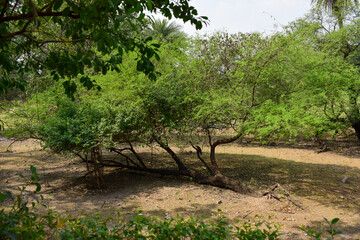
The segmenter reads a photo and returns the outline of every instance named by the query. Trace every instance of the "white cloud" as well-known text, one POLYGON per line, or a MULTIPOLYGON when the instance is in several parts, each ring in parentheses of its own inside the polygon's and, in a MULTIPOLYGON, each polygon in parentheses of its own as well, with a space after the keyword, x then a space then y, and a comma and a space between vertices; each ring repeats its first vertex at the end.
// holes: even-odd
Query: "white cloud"
MULTIPOLYGON (((200 15, 208 16, 210 20, 210 25, 199 32, 201 33, 208 32, 212 32, 216 30, 226 30, 231 33, 242 32, 250 32, 255 31, 264 32, 268 32, 272 31, 275 24, 286 25, 287 23, 305 15, 310 9, 310 0, 194 0, 189 3, 196 7, 200 15)), ((184 27, 184 31, 190 34, 195 34, 195 27, 187 23, 184 27)))

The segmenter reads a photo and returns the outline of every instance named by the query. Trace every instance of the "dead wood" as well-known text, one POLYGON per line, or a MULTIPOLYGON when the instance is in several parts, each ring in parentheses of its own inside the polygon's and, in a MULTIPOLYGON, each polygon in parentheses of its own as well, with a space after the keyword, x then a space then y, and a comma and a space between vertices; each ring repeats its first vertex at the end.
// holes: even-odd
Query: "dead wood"
POLYGON ((270 190, 270 191, 263 193, 263 196, 268 196, 268 200, 269 199, 273 198, 279 201, 281 201, 281 200, 277 195, 276 197, 275 192, 277 189, 280 190, 283 195, 291 202, 300 209, 305 210, 305 208, 293 198, 289 192, 278 183, 277 182, 270 190))

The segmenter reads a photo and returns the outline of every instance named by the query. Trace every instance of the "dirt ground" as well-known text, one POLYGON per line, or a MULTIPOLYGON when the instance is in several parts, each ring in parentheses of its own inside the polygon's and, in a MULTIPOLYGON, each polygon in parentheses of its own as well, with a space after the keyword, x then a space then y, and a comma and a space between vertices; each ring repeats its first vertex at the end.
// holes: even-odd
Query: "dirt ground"
MULTIPOLYGON (((218 161, 225 175, 240 179, 254 191, 250 194, 242 194, 219 188, 193 183, 189 179, 142 174, 115 169, 106 170, 105 180, 108 187, 100 191, 89 177, 84 178, 86 167, 79 159, 56 155, 48 151, 41 151, 39 143, 34 140, 16 142, 6 151, 11 141, 6 139, 0 139, 0 191, 14 190, 24 182, 18 175, 30 176, 29 166, 33 165, 37 168, 42 184, 42 193, 51 208, 64 213, 74 215, 81 213, 100 213, 105 216, 112 215, 119 210, 123 216, 130 217, 142 210, 144 215, 163 218, 167 216, 187 217, 191 216, 216 217, 219 209, 230 220, 250 221, 258 214, 266 219, 271 215, 272 221, 282 225, 281 229, 284 234, 280 239, 308 239, 298 226, 305 225, 324 232, 327 226, 323 218, 331 219, 335 217, 341 218, 335 229, 344 233, 335 239, 360 239, 360 144, 356 141, 341 141, 329 144, 331 151, 318 154, 308 145, 287 146, 283 145, 268 147, 240 143, 218 148, 218 161), (280 183, 305 210, 299 208, 285 198, 280 201, 261 196, 276 183, 280 183), (349 183, 342 183, 343 178, 348 177, 349 183)), ((141 153, 156 164, 166 165, 166 155, 158 149, 144 149, 141 153)), ((193 164, 196 154, 188 150, 179 150, 179 154, 186 159, 186 164, 193 164)), ((30 197, 31 193, 27 192, 25 197, 30 197)))

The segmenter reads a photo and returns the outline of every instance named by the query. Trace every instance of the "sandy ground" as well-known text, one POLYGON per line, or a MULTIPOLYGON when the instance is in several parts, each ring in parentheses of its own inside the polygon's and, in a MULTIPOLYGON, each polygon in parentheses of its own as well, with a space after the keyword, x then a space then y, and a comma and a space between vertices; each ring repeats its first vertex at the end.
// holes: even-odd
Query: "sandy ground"
MULTIPOLYGON (((212 218, 218 215, 218 209, 230 220, 250 221, 258 214, 266 219, 271 215, 271 221, 281 224, 284 235, 280 239, 307 239, 306 235, 298 228, 302 225, 312 227, 319 231, 325 231, 327 226, 323 218, 331 219, 338 216, 341 220, 335 228, 344 233, 335 239, 360 239, 360 145, 356 141, 335 143, 331 151, 318 154, 307 146, 300 145, 296 147, 282 146, 267 147, 252 145, 235 144, 218 148, 218 161, 226 175, 240 179, 254 191, 250 194, 242 194, 210 186, 196 184, 187 179, 144 174, 140 175, 132 172, 110 169, 106 171, 105 180, 108 186, 102 190, 97 189, 91 179, 82 177, 87 172, 84 164, 76 158, 55 155, 47 151, 42 151, 38 142, 31 140, 15 143, 10 147, 11 152, 6 151, 11 141, 0 138, 0 191, 14 190, 24 182, 17 174, 29 175, 29 165, 37 166, 42 185, 42 193, 51 208, 64 213, 75 215, 81 213, 100 213, 105 216, 112 215, 119 210, 123 216, 130 217, 142 210, 144 215, 163 218, 169 215, 175 217, 203 216, 212 218), (265 198, 262 194, 270 189, 276 182, 289 191, 294 199, 303 206, 303 211, 285 198, 280 200, 265 198), (348 183, 342 183, 344 177, 350 178, 348 183)), ((166 159, 164 153, 153 149, 143 149, 143 154, 148 154, 150 160, 166 159)), ((196 159, 196 155, 187 150, 179 153, 189 165, 196 159)), ((28 198, 32 193, 28 192, 28 198)))

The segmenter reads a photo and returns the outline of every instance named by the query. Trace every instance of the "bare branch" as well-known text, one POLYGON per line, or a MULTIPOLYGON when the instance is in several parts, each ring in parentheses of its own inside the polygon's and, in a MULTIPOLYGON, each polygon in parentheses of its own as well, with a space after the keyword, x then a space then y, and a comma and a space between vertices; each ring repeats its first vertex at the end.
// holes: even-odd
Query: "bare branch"
POLYGON ((130 141, 129 143, 128 143, 130 147, 130 151, 134 154, 137 159, 144 168, 146 168, 146 166, 141 158, 137 153, 133 147, 130 141))
MULTIPOLYGON (((138 167, 139 167, 141 166, 136 163, 129 157, 125 154, 121 152, 128 150, 131 151, 131 149, 129 148, 115 149, 117 148, 112 148, 109 150, 115 152, 124 157, 127 161, 127 162, 131 162, 134 165, 138 167)), ((129 167, 129 164, 128 165, 129 167)))
POLYGON ((202 155, 202 151, 200 147, 201 146, 195 146, 191 143, 193 142, 190 142, 191 146, 196 150, 197 154, 197 156, 202 163, 203 163, 207 170, 211 175, 215 175, 214 171, 209 167, 205 161, 201 156, 202 155))

